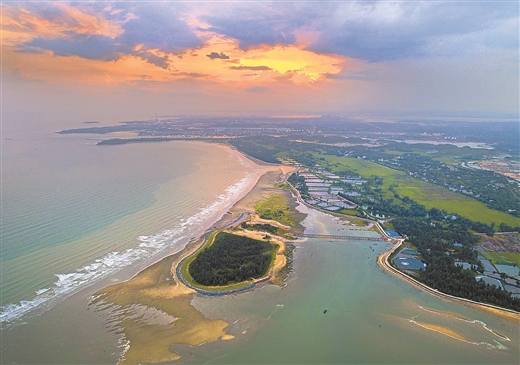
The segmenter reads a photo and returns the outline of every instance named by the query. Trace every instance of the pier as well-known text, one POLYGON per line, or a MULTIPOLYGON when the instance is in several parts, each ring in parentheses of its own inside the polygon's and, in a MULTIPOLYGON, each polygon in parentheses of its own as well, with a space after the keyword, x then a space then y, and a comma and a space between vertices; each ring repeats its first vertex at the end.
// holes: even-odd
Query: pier
POLYGON ((317 234, 307 234, 303 233, 305 234, 299 234, 295 236, 299 237, 318 238, 331 239, 350 240, 371 241, 390 241, 389 239, 381 237, 374 237, 352 236, 333 235, 317 234))

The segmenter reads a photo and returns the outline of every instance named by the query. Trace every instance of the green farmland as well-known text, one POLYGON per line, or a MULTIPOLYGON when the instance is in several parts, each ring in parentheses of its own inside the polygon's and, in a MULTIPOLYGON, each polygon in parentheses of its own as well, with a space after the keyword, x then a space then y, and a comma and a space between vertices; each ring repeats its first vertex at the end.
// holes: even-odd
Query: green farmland
MULTIPOLYGON (((328 170, 338 173, 345 171, 352 171, 366 178, 373 176, 378 176, 384 178, 383 189, 388 189, 391 185, 395 185, 395 192, 402 196, 407 196, 429 209, 433 207, 463 216, 475 221, 479 221, 488 224, 495 223, 496 227, 501 223, 505 223, 511 226, 515 227, 520 225, 520 219, 509 214, 488 208, 486 205, 476 200, 461 194, 455 193, 438 186, 409 176, 403 172, 360 159, 343 157, 339 157, 324 155, 318 155, 325 159, 320 161, 328 170)), ((388 198, 392 194, 388 191, 388 198)))

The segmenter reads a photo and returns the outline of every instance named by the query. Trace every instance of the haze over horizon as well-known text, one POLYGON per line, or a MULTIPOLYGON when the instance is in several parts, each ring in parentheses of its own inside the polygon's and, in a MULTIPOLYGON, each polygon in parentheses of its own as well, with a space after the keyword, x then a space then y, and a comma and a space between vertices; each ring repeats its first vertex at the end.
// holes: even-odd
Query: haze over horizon
POLYGON ((410 2, 363 1, 327 2, 220 2, 15 2, 3 1, 2 6, 2 79, 4 128, 10 129, 22 119, 29 119, 31 124, 64 127, 88 120, 111 122, 150 117, 155 111, 160 115, 221 113, 344 113, 364 111, 419 113, 425 112, 517 114, 519 109, 519 9, 517 1, 487 2, 448 1, 410 2))

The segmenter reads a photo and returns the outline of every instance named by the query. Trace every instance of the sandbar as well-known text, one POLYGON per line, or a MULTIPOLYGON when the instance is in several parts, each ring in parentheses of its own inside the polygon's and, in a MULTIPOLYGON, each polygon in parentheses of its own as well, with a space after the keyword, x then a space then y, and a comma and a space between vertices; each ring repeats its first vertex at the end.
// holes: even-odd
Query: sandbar
POLYGON ((433 331, 438 332, 465 342, 470 342, 470 341, 458 333, 452 330, 442 326, 427 323, 414 321, 412 322, 422 327, 433 331))
MULTIPOLYGON (((198 239, 189 242, 183 251, 167 257, 145 269, 128 281, 110 286, 99 291, 93 295, 90 306, 106 317, 107 325, 111 326, 113 331, 122 334, 127 344, 126 350, 120 360, 122 364, 157 363, 179 360, 179 355, 173 351, 174 344, 186 344, 195 346, 208 342, 220 340, 230 340, 235 338, 226 332, 227 322, 219 319, 213 320, 207 318, 190 304, 195 291, 185 286, 176 279, 175 268, 182 259, 196 250, 204 242, 204 235, 198 239), (158 324, 156 318, 152 321, 147 320, 146 315, 155 311, 141 311, 139 316, 132 312, 134 307, 145 308, 152 308, 165 314, 163 318, 171 318, 175 317, 175 321, 170 320, 158 324)), ((207 231, 222 229, 239 218, 243 212, 254 213, 254 202, 274 192, 291 197, 287 190, 276 189, 275 185, 285 181, 286 174, 295 168, 285 166, 265 165, 265 171, 257 180, 251 190, 228 211, 222 212, 222 218, 207 231)), ((277 274, 287 263, 283 254, 286 247, 282 239, 273 239, 273 243, 280 245, 271 271, 277 274)))

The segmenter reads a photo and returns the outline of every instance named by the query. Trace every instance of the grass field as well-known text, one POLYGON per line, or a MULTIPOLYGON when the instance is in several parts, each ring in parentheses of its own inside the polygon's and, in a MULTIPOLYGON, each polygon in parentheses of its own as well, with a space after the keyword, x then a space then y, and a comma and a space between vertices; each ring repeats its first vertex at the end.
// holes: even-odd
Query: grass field
MULTIPOLYGON (((343 214, 353 216, 357 216, 362 217, 362 215, 355 209, 342 209, 338 211, 338 212, 343 214)), ((360 222, 367 223, 364 225, 368 225, 369 224, 364 221, 360 220, 360 222)))
POLYGON ((281 192, 274 192, 255 203, 254 207, 257 214, 263 219, 273 220, 290 225, 291 226, 295 226, 296 224, 295 220, 291 216, 291 212, 292 210, 287 201, 285 195, 281 192))
POLYGON ((517 267, 520 267, 520 254, 514 253, 504 253, 492 252, 488 252, 494 264, 503 264, 507 265, 508 264, 515 263, 517 267))
MULTIPOLYGON (((520 219, 509 214, 488 208, 485 204, 464 195, 452 192, 446 189, 409 176, 403 172, 360 159, 341 157, 319 155, 325 159, 327 168, 336 173, 347 170, 351 170, 366 178, 373 176, 383 177, 384 181, 382 188, 387 189, 393 184, 397 185, 395 191, 402 197, 407 196, 429 209, 434 207, 440 209, 466 217, 474 221, 479 221, 488 224, 495 223, 496 227, 502 222, 514 227, 520 225, 520 219)), ((387 191, 387 197, 394 195, 387 191)))
POLYGON ((405 173, 400 171, 395 170, 360 159, 352 158, 320 155, 319 157, 324 157, 327 163, 329 169, 333 172, 339 172, 344 171, 347 169, 357 172, 360 175, 364 177, 379 176, 384 178, 385 177, 397 175, 405 175, 405 173))
POLYGON ((517 267, 520 267, 520 254, 515 253, 495 252, 489 251, 485 251, 485 253, 480 252, 482 256, 489 260, 494 264, 499 264, 507 265, 516 264, 517 267))

